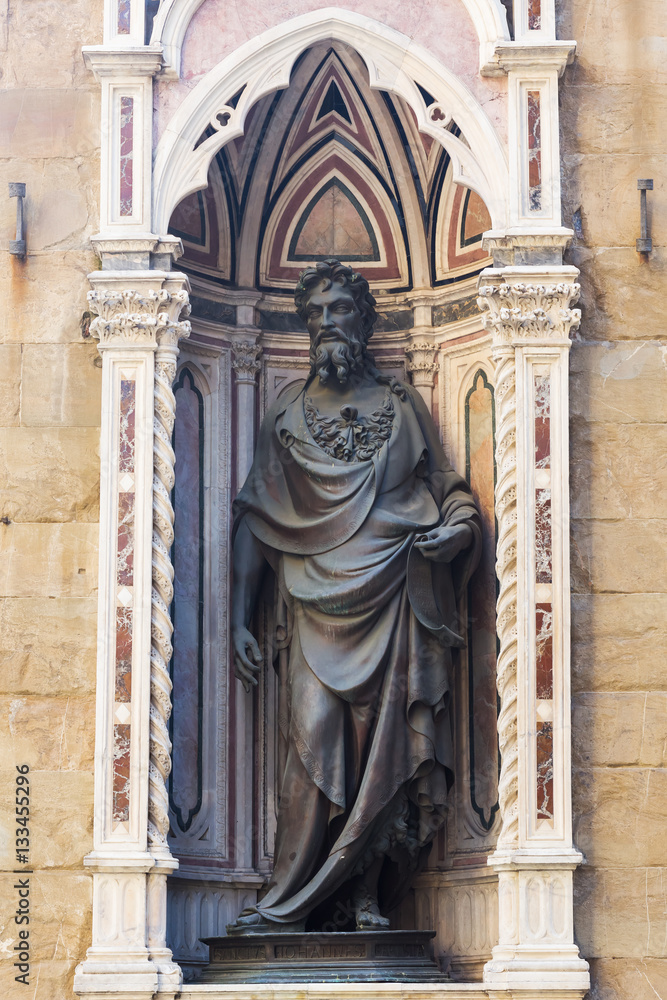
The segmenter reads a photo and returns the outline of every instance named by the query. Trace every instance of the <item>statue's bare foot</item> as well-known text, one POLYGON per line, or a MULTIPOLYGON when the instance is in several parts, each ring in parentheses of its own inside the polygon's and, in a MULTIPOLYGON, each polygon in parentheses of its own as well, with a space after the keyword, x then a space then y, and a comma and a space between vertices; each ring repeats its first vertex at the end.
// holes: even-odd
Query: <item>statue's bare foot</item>
POLYGON ((305 929, 305 920, 291 923, 285 923, 269 920, 253 908, 247 908, 239 915, 234 923, 228 924, 226 929, 229 936, 240 935, 288 933, 302 933, 305 929))
POLYGON ((388 928, 390 924, 390 920, 380 914, 377 898, 371 893, 364 884, 355 894, 353 901, 357 930, 377 930, 388 928))
POLYGON ((227 934, 231 936, 241 934, 264 933, 270 932, 272 925, 270 922, 254 909, 245 909, 239 915, 234 923, 228 924, 226 928, 227 934))
POLYGON ((356 915, 356 924, 357 930, 378 930, 388 928, 390 924, 389 918, 384 917, 378 912, 372 912, 372 910, 359 910, 356 915))

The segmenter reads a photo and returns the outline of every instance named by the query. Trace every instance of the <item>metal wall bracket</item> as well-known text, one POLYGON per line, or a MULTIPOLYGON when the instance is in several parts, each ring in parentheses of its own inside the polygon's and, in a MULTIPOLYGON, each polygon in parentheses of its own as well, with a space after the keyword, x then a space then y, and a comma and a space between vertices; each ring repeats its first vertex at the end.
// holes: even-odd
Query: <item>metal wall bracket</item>
POLYGON ((20 257, 26 256, 26 243, 24 231, 24 200, 26 193, 26 184, 18 182, 9 182, 9 196, 17 198, 17 210, 16 239, 9 242, 9 250, 10 254, 20 257))
POLYGON ((644 252, 648 253, 652 252, 652 239, 648 234, 647 207, 647 203, 646 190, 653 190, 653 179, 638 179, 637 186, 640 193, 640 211, 641 237, 636 240, 636 248, 637 252, 644 252))

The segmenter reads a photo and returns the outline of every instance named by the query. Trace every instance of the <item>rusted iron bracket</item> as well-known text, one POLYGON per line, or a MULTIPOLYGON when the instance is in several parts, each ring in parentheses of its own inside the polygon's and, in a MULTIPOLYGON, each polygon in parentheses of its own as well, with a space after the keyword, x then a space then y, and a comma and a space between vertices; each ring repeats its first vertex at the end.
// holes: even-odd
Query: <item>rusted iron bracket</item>
POLYGON ((638 179, 637 186, 640 193, 640 213, 641 237, 636 240, 636 248, 637 252, 644 252, 648 253, 652 252, 652 239, 648 233, 647 206, 646 190, 653 190, 653 179, 638 179))
POLYGON ((9 250, 10 254, 20 257, 25 257, 26 253, 26 243, 24 231, 24 200, 26 193, 26 184, 18 182, 9 182, 9 197, 17 197, 17 210, 16 239, 9 242, 9 250))

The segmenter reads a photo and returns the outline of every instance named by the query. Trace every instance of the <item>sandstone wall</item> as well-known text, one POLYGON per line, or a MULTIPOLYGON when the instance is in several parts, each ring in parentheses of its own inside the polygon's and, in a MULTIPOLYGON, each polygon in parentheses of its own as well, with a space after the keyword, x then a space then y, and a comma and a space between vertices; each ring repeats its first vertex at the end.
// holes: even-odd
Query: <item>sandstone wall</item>
POLYGON ((81 861, 92 848, 94 716, 99 469, 100 375, 95 344, 82 340, 80 322, 86 306, 87 273, 98 265, 87 238, 98 229, 99 171, 99 87, 83 64, 81 45, 101 42, 102 0, 5 0, 0 3, 0 516, 0 893, 0 946, 3 996, 58 1000, 71 997, 74 965, 84 955, 90 936, 91 879, 81 861), (10 954, 16 938, 15 843, 13 812, 15 765, 25 763, 31 767, 31 908, 35 917, 30 938, 33 955, 30 988, 14 982, 10 954), (9 180, 27 183, 28 258, 22 262, 8 255, 8 241, 15 237, 16 202, 7 198, 9 180))
POLYGON ((566 258, 582 270, 583 315, 580 333, 571 352, 571 431, 573 620, 574 826, 576 843, 588 861, 576 874, 575 934, 583 955, 592 962, 594 1000, 650 1000, 667 996, 667 757, 667 335, 663 302, 667 287, 667 48, 663 4, 656 0, 560 0, 560 37, 578 39, 577 61, 566 70, 561 92, 564 222, 579 233, 566 258), (634 241, 639 234, 638 178, 654 177, 655 190, 648 194, 655 250, 650 256, 637 254, 634 241))

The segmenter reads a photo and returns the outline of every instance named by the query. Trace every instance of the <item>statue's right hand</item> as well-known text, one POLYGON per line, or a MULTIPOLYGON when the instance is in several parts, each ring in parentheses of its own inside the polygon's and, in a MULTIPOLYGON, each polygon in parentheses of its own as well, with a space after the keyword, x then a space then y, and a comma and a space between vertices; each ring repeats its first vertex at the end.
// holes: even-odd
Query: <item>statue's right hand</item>
POLYGON ((232 629, 232 646, 235 670, 236 676, 242 683, 246 691, 250 690, 251 684, 256 686, 258 682, 256 676, 259 672, 263 659, 257 641, 247 628, 239 626, 232 629))

